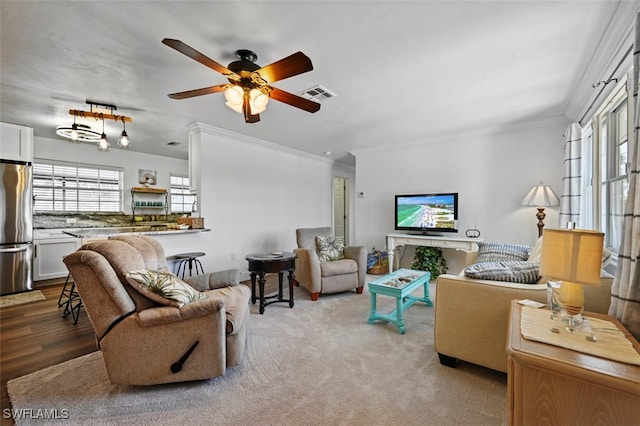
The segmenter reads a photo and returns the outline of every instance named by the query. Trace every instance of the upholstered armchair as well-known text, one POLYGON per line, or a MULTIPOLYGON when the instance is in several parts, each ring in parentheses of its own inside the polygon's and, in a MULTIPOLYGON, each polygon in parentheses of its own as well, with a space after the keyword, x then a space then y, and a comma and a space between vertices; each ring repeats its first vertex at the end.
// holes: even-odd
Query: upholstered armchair
POLYGON ((311 300, 316 301, 321 293, 330 293, 341 292, 355 289, 358 294, 362 293, 365 282, 367 265, 366 260, 366 249, 362 246, 347 246, 343 248, 343 258, 336 260, 328 260, 322 261, 318 254, 317 237, 325 239, 332 237, 332 227, 320 227, 318 228, 301 228, 296 230, 297 248, 293 251, 297 255, 296 264, 296 284, 300 284, 309 290, 311 300))
POLYGON ((237 270, 215 272, 177 281, 181 290, 188 288, 193 297, 184 303, 159 303, 157 294, 147 293, 133 284, 131 271, 161 275, 173 282, 174 275, 168 270, 163 247, 157 240, 143 236, 122 236, 86 244, 75 252, 65 257, 64 261, 73 278, 95 332, 99 348, 102 352, 109 379, 113 384, 144 385, 205 379, 224 375, 226 368, 238 365, 243 357, 248 327, 250 291, 247 286, 239 285, 237 270))

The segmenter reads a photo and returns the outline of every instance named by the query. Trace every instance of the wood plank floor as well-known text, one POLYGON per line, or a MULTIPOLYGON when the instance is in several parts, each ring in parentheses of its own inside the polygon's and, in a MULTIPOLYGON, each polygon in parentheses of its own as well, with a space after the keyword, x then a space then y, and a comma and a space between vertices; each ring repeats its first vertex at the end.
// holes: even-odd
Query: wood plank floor
MULTIPOLYGON (((0 365, 1 387, 1 412, 4 413, 4 409, 11 408, 6 385, 9 380, 34 372, 43 368, 93 352, 97 349, 94 333, 85 311, 81 309, 78 323, 74 325, 71 316, 62 317, 63 307, 58 307, 58 300, 63 284, 58 284, 38 288, 44 295, 46 300, 8 307, 0 309, 0 365)), ((12 425, 13 421, 2 416, 2 425, 12 425)))
MULTIPOLYGON (((92 327, 84 309, 80 312, 78 323, 74 325, 71 316, 62 317, 64 307, 58 307, 58 298, 63 287, 64 279, 60 283, 38 288, 44 295, 46 300, 8 307, 0 309, 0 352, 1 414, 6 409, 11 408, 6 385, 8 381, 50 366, 96 351, 97 345, 92 327)), ((277 289, 277 274, 273 277, 268 277, 266 293, 269 294, 277 289)), ((1 426, 13 425, 13 421, 0 414, 1 426)), ((248 281, 242 284, 250 285, 248 281)))

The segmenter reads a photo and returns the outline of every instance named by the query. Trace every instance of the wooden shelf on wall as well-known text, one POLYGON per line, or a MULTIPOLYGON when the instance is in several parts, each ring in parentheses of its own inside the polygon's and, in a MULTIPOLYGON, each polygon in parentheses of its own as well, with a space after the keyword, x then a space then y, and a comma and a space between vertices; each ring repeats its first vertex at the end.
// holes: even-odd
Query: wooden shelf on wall
POLYGON ((133 187, 132 190, 133 192, 144 193, 151 193, 162 194, 166 193, 166 189, 160 188, 140 187, 133 187))

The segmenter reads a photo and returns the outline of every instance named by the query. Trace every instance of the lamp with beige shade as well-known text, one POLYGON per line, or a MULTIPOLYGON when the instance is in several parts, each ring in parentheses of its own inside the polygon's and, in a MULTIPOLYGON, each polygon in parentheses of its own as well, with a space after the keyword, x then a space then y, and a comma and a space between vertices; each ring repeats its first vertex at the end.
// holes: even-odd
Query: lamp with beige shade
POLYGON ((584 294, 583 285, 601 285, 601 271, 604 234, 596 231, 572 229, 545 229, 543 234, 542 251, 540 265, 540 275, 556 280, 561 280, 560 295, 560 303, 570 318, 568 330, 574 332, 574 320, 580 320, 584 305, 584 294))

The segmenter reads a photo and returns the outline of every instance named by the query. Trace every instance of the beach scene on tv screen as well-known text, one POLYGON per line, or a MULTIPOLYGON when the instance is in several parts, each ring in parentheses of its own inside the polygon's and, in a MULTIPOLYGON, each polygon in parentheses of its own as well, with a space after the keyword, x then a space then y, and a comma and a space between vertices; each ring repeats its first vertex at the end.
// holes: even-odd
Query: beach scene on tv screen
POLYGON ((454 204, 454 200, 453 196, 431 196, 419 197, 413 196, 411 197, 399 197, 397 203, 397 221, 398 227, 425 228, 454 229, 455 223, 454 204))

